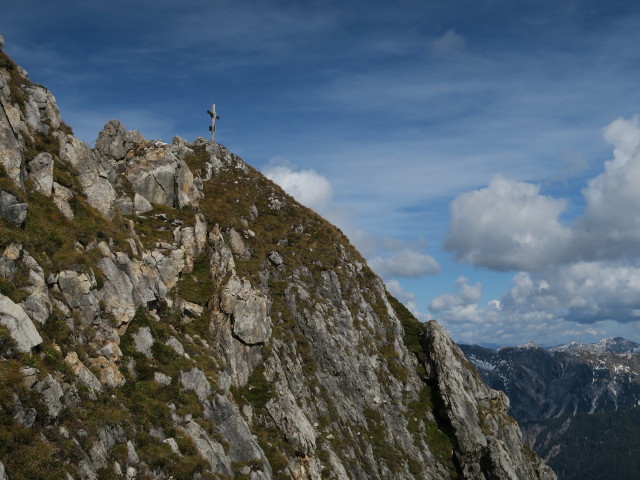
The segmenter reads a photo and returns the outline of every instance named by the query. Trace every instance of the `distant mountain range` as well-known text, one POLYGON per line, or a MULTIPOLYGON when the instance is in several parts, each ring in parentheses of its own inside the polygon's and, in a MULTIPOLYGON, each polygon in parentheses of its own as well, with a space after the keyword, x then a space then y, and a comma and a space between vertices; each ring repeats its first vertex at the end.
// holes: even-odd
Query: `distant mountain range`
POLYGON ((526 441, 556 472, 561 480, 609 479, 613 478, 640 479, 640 456, 633 454, 630 440, 640 433, 640 344, 616 336, 590 345, 576 342, 544 349, 532 342, 519 346, 494 349, 460 344, 462 350, 490 387, 504 391, 511 401, 510 412, 520 423, 526 441))

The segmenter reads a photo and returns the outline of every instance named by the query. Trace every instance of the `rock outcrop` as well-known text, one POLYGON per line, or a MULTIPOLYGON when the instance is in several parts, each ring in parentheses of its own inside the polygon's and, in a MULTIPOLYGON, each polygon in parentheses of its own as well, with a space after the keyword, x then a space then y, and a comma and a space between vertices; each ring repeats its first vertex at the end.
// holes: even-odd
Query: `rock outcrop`
POLYGON ((0 190, 10 196, 1 216, 0 261, 0 476, 15 480, 29 478, 266 479, 554 479, 553 473, 523 447, 517 425, 507 416, 504 396, 487 388, 437 323, 421 324, 393 298, 340 231, 301 205, 223 146, 200 139, 191 143, 177 137, 171 144, 149 141, 115 121, 108 122, 92 149, 75 138, 61 120, 51 93, 31 83, 12 61, 0 52, 0 190))

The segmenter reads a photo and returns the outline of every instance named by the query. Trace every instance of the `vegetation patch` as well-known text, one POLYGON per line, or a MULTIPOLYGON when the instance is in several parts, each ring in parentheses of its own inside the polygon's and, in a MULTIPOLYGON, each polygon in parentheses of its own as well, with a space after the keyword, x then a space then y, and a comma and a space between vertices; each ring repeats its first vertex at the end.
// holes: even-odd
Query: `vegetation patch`
POLYGON ((192 147, 194 152, 194 153, 185 157, 185 162, 193 174, 201 177, 205 177, 205 169, 206 165, 210 158, 210 154, 206 152, 206 144, 196 144, 192 147))
POLYGON ((178 292, 181 298, 193 303, 204 305, 208 303, 213 293, 213 284, 209 270, 208 256, 203 252, 194 262, 193 272, 183 274, 178 282, 177 287, 178 292))

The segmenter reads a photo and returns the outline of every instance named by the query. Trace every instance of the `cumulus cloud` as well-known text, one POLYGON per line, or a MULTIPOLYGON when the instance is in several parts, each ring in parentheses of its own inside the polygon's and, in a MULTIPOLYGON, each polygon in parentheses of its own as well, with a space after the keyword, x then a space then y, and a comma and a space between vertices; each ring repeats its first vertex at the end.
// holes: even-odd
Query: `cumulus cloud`
POLYGON ((511 345, 534 339, 539 343, 554 345, 574 340, 585 341, 606 331, 610 335, 629 335, 640 315, 640 267, 624 265, 608 262, 578 262, 545 272, 520 272, 512 278, 510 290, 500 298, 481 304, 481 284, 470 285, 465 277, 460 277, 456 283, 457 293, 435 296, 429 304, 429 311, 439 320, 443 322, 458 341, 470 343, 493 343, 511 345))
POLYGON ((640 123, 636 117, 631 119, 618 119, 603 130, 604 138, 614 146, 614 159, 605 162, 603 173, 589 181, 582 193, 585 199, 585 211, 569 226, 563 226, 559 219, 567 204, 565 200, 542 195, 538 185, 510 180, 498 175, 492 179, 488 187, 462 194, 452 202, 450 226, 444 247, 454 253, 457 259, 479 266, 502 271, 545 271, 561 264, 568 265, 580 261, 621 260, 632 260, 640 256, 640 123))
POLYGON ((640 256, 640 126, 638 118, 618 119, 604 129, 604 139, 614 147, 614 158, 606 163, 604 172, 589 182, 583 193, 587 203, 584 215, 575 222, 574 231, 576 247, 580 249, 583 258, 592 259, 613 259, 625 256, 640 256))
POLYGON ((455 253, 457 259, 467 261, 475 265, 498 270, 541 270, 558 261, 567 249, 571 231, 560 224, 558 219, 567 204, 564 200, 558 200, 539 194, 539 186, 507 179, 498 174, 491 181, 488 187, 462 194, 452 202, 450 228, 445 241, 445 248, 455 253))
POLYGON ((459 53, 464 49, 466 42, 466 37, 456 33, 454 29, 450 29, 440 36, 433 39, 429 45, 429 52, 433 55, 439 57, 444 57, 459 53))
POLYGON ((478 304, 480 297, 465 279, 459 279, 456 293, 434 297, 428 308, 460 338, 486 338, 492 333, 504 343, 523 337, 517 331, 529 331, 531 336, 554 344, 577 335, 582 337, 627 329, 636 324, 640 316, 640 119, 617 119, 603 130, 603 138, 613 146, 613 158, 605 163, 602 173, 588 181, 583 191, 585 210, 566 226, 559 220, 566 207, 566 201, 541 194, 539 186, 495 176, 486 188, 464 193, 452 201, 450 226, 445 245, 460 260, 491 269, 516 271, 509 290, 499 300, 495 299, 484 306, 478 304))
POLYGON ((269 165, 263 170, 263 174, 268 178, 276 183, 298 201, 308 207, 321 213, 326 210, 330 203, 333 194, 331 184, 326 178, 319 174, 315 170, 309 169, 295 171, 287 166, 279 165, 269 165))
POLYGON ((564 266, 550 272, 531 274, 522 271, 513 278, 511 290, 500 299, 504 310, 516 313, 524 313, 544 310, 562 318, 582 323, 590 323, 607 320, 612 320, 623 323, 637 320, 636 312, 640 311, 640 267, 615 264, 603 262, 579 262, 572 265, 564 266))
POLYGON ((474 285, 469 285, 466 277, 462 276, 457 279, 456 283, 457 293, 453 294, 445 294, 434 297, 431 301, 428 307, 430 312, 436 315, 442 321, 451 323, 460 322, 466 323, 487 322, 486 316, 481 315, 477 303, 482 294, 482 287, 479 282, 474 285))
POLYGON ((418 278, 428 274, 437 274, 440 270, 440 266, 436 260, 430 255, 406 248, 400 250, 392 253, 386 257, 376 256, 368 261, 369 266, 379 275, 386 278, 396 277, 413 278, 418 278))

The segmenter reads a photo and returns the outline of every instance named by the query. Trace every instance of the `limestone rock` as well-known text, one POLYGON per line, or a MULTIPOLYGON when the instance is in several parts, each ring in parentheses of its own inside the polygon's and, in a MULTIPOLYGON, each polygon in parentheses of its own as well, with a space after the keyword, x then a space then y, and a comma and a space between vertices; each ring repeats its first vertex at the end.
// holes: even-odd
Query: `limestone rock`
POLYGON ((197 422, 191 420, 182 425, 181 429, 194 443, 200 455, 208 461, 213 471, 219 474, 228 475, 232 475, 231 461, 226 455, 223 447, 219 443, 214 441, 207 433, 197 422))
POLYGON ((249 281, 240 279, 232 275, 222 292, 220 306, 223 311, 231 316, 233 324, 233 334, 246 345, 252 345, 268 342, 271 334, 271 322, 267 314, 267 302, 263 294, 253 288, 249 281))
POLYGON ((33 389, 42 395, 44 405, 46 406, 48 415, 53 418, 57 417, 63 408, 63 406, 60 400, 63 395, 63 391, 60 385, 51 375, 47 375, 44 379, 34 385, 33 389))
POLYGON ((171 449, 174 453, 179 455, 180 453, 179 447, 175 439, 173 438, 168 438, 164 440, 163 439, 163 443, 166 443, 171 449))
POLYGON ((27 204, 18 202, 15 196, 5 191, 0 191, 0 217, 10 223, 21 226, 25 220, 27 215, 27 204))
POLYGON ((50 129, 56 130, 60 128, 60 113, 53 96, 46 88, 36 85, 25 85, 23 88, 26 95, 26 99, 24 103, 24 122, 34 131, 42 132, 46 134, 50 133, 50 129))
POLYGON ((86 144, 71 136, 66 136, 62 143, 60 154, 62 159, 71 163, 78 173, 79 181, 90 205, 106 216, 111 216, 114 202, 116 198, 116 191, 111 182, 115 179, 115 166, 111 163, 96 156, 86 144))
POLYGON ((97 377, 87 368, 79 358, 76 352, 69 352, 65 358, 65 362, 73 374, 77 376, 82 383, 91 390, 95 392, 100 392, 102 388, 101 384, 97 377))
POLYGON ((67 220, 74 220, 74 214, 69 202, 73 197, 72 191, 61 185, 53 181, 52 190, 53 202, 67 220))
POLYGON ((134 347, 138 352, 142 353, 149 358, 153 358, 153 355, 151 349, 155 341, 150 331, 149 327, 144 326, 139 328, 133 336, 134 342, 134 347))
POLYGON ((288 440, 294 447, 298 451, 306 455, 312 455, 316 447, 316 433, 314 428, 302 410, 296 403, 295 397, 290 390, 282 385, 277 385, 280 400, 277 405, 270 405, 269 410, 275 421, 288 440))
POLYGON ((212 251, 210 258, 210 272, 214 283, 217 283, 229 273, 235 273, 235 264, 231 250, 227 245, 217 225, 209 232, 208 241, 212 251))
POLYGON ((166 345, 172 348, 178 355, 183 356, 185 355, 185 351, 184 348, 180 342, 176 338, 172 336, 166 341, 166 345))
POLYGON ((275 266, 279 266, 283 264, 283 259, 281 255, 276 251, 272 251, 268 256, 269 259, 271 263, 275 266))
POLYGON ((180 381, 185 389, 194 391, 201 402, 206 401, 211 394, 211 387, 203 371, 196 367, 191 370, 186 372, 181 372, 180 381))
POLYGON ((20 305, 15 304, 12 300, 0 293, 0 324, 6 327, 15 343, 17 349, 23 352, 30 352, 32 348, 41 344, 43 340, 31 320, 20 305))
MULTIPOLYGON (((17 107, 11 108, 7 98, 1 99, 4 108, 0 108, 0 163, 4 168, 9 178, 19 187, 23 187, 24 173, 24 167, 23 158, 21 150, 21 143, 18 136, 18 123, 20 119, 20 112, 17 107), (12 121, 9 116, 11 112, 16 112, 12 121)), ((9 89, 7 84, 7 91, 9 89)))
POLYGON ((160 372, 154 372, 154 381, 160 385, 167 386, 171 384, 172 380, 172 378, 160 372))
POLYGON ((189 317, 194 318, 199 318, 202 314, 204 310, 203 306, 184 300, 180 300, 178 307, 181 313, 189 317))
MULTIPOLYGON (((33 427, 37 417, 37 411, 33 408, 25 408, 21 406, 23 405, 16 404, 15 409, 14 417, 19 424, 24 428, 29 428, 33 427)), ((0 475, 0 480, 2 477, 0 475)))
POLYGON ((116 160, 122 160, 128 152, 144 141, 142 134, 138 131, 126 131, 122 123, 117 120, 111 120, 106 123, 95 142, 95 150, 105 156, 110 157, 116 160))
POLYGON ((136 215, 140 215, 150 211, 154 208, 149 201, 143 196, 137 193, 134 194, 133 207, 134 212, 136 215))
POLYGON ((42 193, 47 196, 51 196, 53 185, 53 159, 48 152, 42 152, 35 157, 27 164, 28 178, 32 181, 34 189, 42 193))
POLYGON ((504 393, 492 390, 483 383, 478 373, 468 365, 463 353, 447 334, 442 326, 433 320, 425 323, 423 341, 424 349, 429 359, 428 366, 431 374, 437 383, 438 393, 443 402, 443 410, 452 429, 458 448, 457 457, 466 478, 488 479, 499 478, 514 480, 525 478, 549 480, 556 480, 552 470, 539 460, 533 464, 528 461, 521 434, 514 421, 508 417, 508 401, 504 393), (489 435, 482 428, 491 430, 489 435))
POLYGON ((127 382, 115 363, 102 356, 96 358, 92 358, 88 360, 89 365, 99 372, 99 380, 102 386, 109 388, 121 387, 127 382))
POLYGON ((232 252, 242 258, 245 255, 246 249, 244 242, 240 234, 234 229, 229 229, 229 241, 232 252))
POLYGON ((211 414, 211 418, 215 425, 218 432, 224 436, 228 441, 230 446, 228 455, 232 461, 242 463, 257 462, 261 463, 261 467, 268 474, 267 478, 271 478, 271 468, 267 459, 263 451, 254 438, 246 422, 242 417, 238 408, 225 397, 218 395, 212 405, 211 414))
POLYGON ((98 294, 100 300, 102 300, 106 306, 106 311, 112 314, 116 320, 116 328, 124 324, 128 324, 134 317, 136 309, 140 302, 136 301, 135 288, 131 278, 127 273, 127 267, 130 267, 131 262, 128 256, 120 255, 116 260, 109 258, 103 258, 99 260, 98 266, 104 275, 105 282, 102 288, 98 294))
POLYGON ((134 210, 134 206, 133 202, 128 196, 122 196, 115 199, 113 206, 121 215, 129 215, 133 214, 134 210))
POLYGON ((98 299, 93 290, 96 285, 95 279, 85 273, 81 273, 71 270, 66 270, 59 273, 57 281, 59 287, 66 300, 67 305, 73 310, 77 310, 83 320, 85 325, 90 325, 99 314, 100 308, 98 299))
POLYGON ((34 291, 20 304, 29 317, 43 325, 44 325, 52 311, 52 305, 50 301, 46 286, 41 286, 37 287, 32 287, 34 291))

